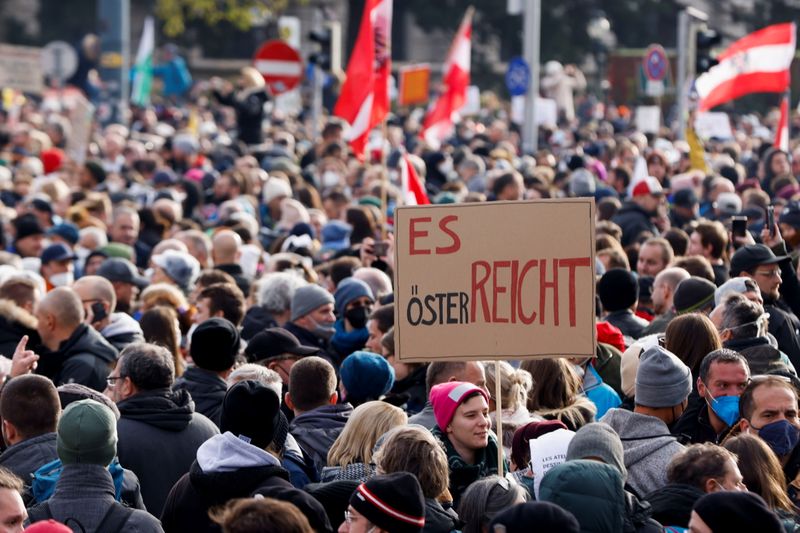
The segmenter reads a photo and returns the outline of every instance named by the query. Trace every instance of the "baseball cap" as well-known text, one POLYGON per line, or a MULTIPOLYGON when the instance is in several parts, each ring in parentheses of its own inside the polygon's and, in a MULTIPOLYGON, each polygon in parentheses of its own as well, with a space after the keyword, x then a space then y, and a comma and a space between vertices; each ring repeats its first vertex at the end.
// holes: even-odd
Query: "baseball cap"
POLYGON ((736 251, 731 259, 731 263, 730 272, 732 277, 738 276, 741 272, 750 271, 761 265, 767 265, 779 263, 790 260, 789 256, 777 256, 765 245, 759 243, 754 245, 747 245, 740 248, 736 251))
POLYGON ((44 264, 54 261, 75 260, 76 256, 64 243, 54 243, 43 250, 41 257, 41 263, 44 264))
POLYGON ((714 203, 714 207, 722 213, 728 215, 736 215, 742 210, 742 199, 735 193, 721 192, 714 203))
POLYGON ((632 190, 632 196, 634 197, 647 195, 660 196, 664 194, 663 188, 657 179, 652 176, 648 176, 635 184, 632 190))
POLYGON ((149 284, 149 280, 138 273, 135 266, 129 261, 123 258, 112 257, 105 260, 97 270, 96 274, 112 282, 121 282, 135 285, 141 289, 145 287, 149 284))
POLYGON ((693 189, 690 188, 686 189, 682 189, 676 192, 673 196, 673 205, 686 208, 690 208, 699 203, 698 197, 693 189))
POLYGON ((249 362, 253 362, 266 360, 282 356, 286 354, 302 357, 319 353, 319 348, 306 346, 301 345, 298 339, 290 332, 282 328, 277 327, 275 328, 270 328, 260 332, 249 341, 245 351, 245 355, 249 362))

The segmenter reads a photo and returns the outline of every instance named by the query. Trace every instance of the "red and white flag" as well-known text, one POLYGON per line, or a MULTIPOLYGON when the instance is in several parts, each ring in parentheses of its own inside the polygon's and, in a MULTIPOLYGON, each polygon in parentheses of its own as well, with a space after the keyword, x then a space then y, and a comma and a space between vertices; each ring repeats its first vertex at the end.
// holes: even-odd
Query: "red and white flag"
POLYGON ((451 46, 444 68, 443 82, 444 89, 429 111, 424 120, 421 135, 430 145, 436 148, 453 133, 455 123, 458 119, 458 112, 465 106, 467 99, 467 92, 470 80, 472 17, 474 10, 471 6, 467 11, 451 46))
POLYGON ((782 99, 780 109, 780 116, 776 131, 776 135, 774 143, 774 147, 787 153, 789 152, 789 130, 788 126, 789 120, 789 96, 787 92, 782 99))
POLYGON ((699 99, 698 110, 702 112, 747 94, 762 92, 783 92, 789 87, 790 77, 790 66, 796 50, 796 31, 794 23, 785 23, 766 27, 742 38, 734 43, 718 57, 719 64, 697 78, 695 85, 699 99))
POLYGON ((406 205, 426 205, 431 203, 425 191, 421 181, 412 162, 407 154, 405 154, 401 166, 401 184, 404 195, 404 200, 406 205))
POLYGON ((392 0, 366 0, 358 36, 346 72, 346 79, 335 107, 333 114, 346 120, 350 126, 345 135, 357 157, 363 155, 369 132, 384 120, 390 108, 389 95, 389 81, 391 70, 391 44, 392 0))

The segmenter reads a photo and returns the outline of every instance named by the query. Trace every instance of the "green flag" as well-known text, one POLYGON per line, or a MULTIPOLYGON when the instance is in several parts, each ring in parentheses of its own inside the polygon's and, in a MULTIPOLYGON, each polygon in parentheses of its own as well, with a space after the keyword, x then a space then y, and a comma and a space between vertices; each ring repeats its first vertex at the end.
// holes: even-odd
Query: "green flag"
POLYGON ((136 58, 136 62, 134 68, 133 88, 131 94, 131 101, 135 104, 141 106, 147 106, 150 102, 150 96, 152 84, 153 72, 154 30, 153 18, 149 16, 145 20, 144 26, 136 58))

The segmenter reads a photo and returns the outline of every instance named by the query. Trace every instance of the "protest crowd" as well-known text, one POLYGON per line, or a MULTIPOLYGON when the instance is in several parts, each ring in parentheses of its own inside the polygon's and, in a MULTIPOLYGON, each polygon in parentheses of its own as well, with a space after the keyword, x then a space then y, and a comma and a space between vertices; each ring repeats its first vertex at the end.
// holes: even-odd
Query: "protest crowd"
POLYGON ((690 130, 686 141, 669 129, 643 134, 625 106, 603 105, 578 87, 559 103, 559 125, 540 128, 539 147, 527 153, 506 105, 488 101, 478 114, 462 117, 440 145, 421 138, 421 114, 401 109, 368 135, 360 152, 347 142, 348 123, 328 114, 316 128, 307 110, 292 116, 277 109, 260 73, 247 66, 237 80, 197 80, 178 99, 154 97, 152 106, 134 107, 128 124, 92 122, 87 138, 75 144, 70 102, 16 94, 13 107, 0 110, 0 411, 3 438, 0 456, 0 528, 5 531, 62 532, 522 532, 800 532, 800 378, 800 145, 793 153, 774 145, 776 113, 731 116, 733 138, 702 141, 690 130), (404 362, 396 351, 394 210, 411 202, 444 205, 577 197, 595 199, 596 344, 594 356, 494 361, 404 362))

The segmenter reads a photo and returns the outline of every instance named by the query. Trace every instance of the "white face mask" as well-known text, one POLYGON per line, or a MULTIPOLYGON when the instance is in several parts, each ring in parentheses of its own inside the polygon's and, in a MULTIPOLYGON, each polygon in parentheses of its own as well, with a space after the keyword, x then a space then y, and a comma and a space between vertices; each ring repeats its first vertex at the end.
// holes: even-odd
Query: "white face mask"
POLYGON ((322 184, 324 188, 331 188, 336 186, 340 184, 341 179, 339 174, 333 171, 328 170, 323 173, 321 177, 322 184))
POLYGON ((49 278, 50 283, 55 287, 61 287, 70 286, 74 281, 74 276, 73 272, 69 271, 55 274, 49 278))
POLYGON ((78 259, 80 264, 84 264, 86 259, 92 251, 92 250, 79 245, 74 247, 74 252, 78 259))

